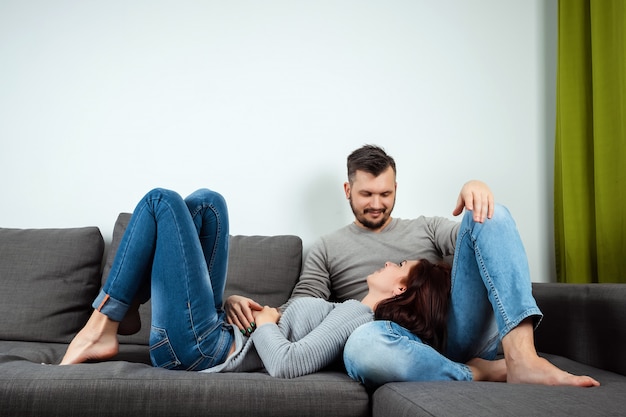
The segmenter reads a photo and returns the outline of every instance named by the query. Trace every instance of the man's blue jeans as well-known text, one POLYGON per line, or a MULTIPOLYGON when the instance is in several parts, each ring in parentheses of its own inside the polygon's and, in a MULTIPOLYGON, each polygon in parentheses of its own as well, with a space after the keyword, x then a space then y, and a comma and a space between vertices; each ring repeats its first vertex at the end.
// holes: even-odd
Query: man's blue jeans
POLYGON ((344 351, 344 361, 348 372, 351 377, 369 387, 376 387, 390 381, 401 381, 472 380, 472 372, 464 363, 475 357, 491 360, 495 358, 499 341, 525 319, 532 316, 538 321, 542 315, 533 297, 530 277, 525 251, 514 221, 505 206, 497 205, 492 218, 481 224, 473 221, 471 212, 466 212, 461 223, 456 243, 452 272, 451 304, 448 321, 448 336, 446 349, 442 354, 425 344, 416 336, 397 324, 387 321, 376 321, 360 326, 349 338, 344 351))
POLYGON ((175 192, 156 188, 144 196, 135 209, 118 249, 109 275, 101 292, 92 306, 115 321, 122 321, 133 300, 145 301, 152 296, 152 324, 150 336, 150 352, 153 365, 170 369, 200 370, 222 363, 226 358, 234 340, 232 326, 226 324, 222 307, 228 260, 229 226, 226 202, 220 194, 206 189, 198 190, 184 200, 175 192))

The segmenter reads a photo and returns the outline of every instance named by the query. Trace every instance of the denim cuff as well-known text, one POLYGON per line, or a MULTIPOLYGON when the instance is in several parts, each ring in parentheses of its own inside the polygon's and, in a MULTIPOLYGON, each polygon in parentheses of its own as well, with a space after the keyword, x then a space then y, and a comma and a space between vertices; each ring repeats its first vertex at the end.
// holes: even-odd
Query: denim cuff
POLYGON ((510 320, 500 332, 500 338, 501 340, 512 330, 521 324, 522 321, 528 318, 533 318, 533 329, 536 330, 543 318, 543 314, 538 307, 530 307, 519 315, 516 319, 510 320))
POLYGON ((121 322, 125 316, 129 308, 129 305, 113 298, 112 298, 101 289, 99 294, 94 301, 92 307, 96 310, 105 315, 112 320, 115 321, 121 322))

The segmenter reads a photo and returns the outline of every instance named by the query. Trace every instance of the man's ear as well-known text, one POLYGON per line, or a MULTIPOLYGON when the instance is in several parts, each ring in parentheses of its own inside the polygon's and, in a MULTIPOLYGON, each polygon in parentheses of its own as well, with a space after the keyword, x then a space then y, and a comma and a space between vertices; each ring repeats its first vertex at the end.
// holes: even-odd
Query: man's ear
POLYGON ((344 191, 347 199, 349 200, 350 198, 350 186, 349 182, 345 182, 344 185, 344 191))

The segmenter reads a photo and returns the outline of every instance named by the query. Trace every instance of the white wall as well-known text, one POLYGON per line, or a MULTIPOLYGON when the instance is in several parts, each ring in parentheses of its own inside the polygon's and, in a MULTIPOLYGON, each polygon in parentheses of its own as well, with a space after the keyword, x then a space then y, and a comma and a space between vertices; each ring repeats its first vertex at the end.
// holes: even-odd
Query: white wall
POLYGON ((491 186, 498 201, 508 205, 517 220, 528 254, 534 281, 553 281, 552 158, 555 98, 556 0, 464 0, 228 1, 85 1, 1 0, 0 9, 0 227, 61 227, 97 225, 108 241, 118 212, 132 210, 136 201, 149 189, 160 185, 186 194, 201 186, 220 190, 230 202, 232 234, 298 234, 307 248, 316 237, 351 222, 352 215, 342 193, 347 153, 367 142, 382 145, 398 162, 399 194, 394 216, 441 215, 450 217, 460 187, 467 179, 480 178, 491 186))

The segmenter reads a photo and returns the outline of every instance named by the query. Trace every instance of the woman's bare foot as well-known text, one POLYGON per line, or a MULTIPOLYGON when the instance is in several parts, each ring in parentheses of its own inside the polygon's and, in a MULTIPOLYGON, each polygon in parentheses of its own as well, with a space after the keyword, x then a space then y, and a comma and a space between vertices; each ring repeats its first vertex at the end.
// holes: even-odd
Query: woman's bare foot
POLYGON ((472 370, 474 381, 507 382, 507 368, 505 360, 502 359, 491 361, 479 358, 473 358, 465 364, 472 370))
POLYGON ((94 311, 84 328, 76 335, 70 344, 60 364, 61 365, 75 364, 93 360, 101 360, 108 359, 116 355, 119 350, 119 343, 117 337, 117 332, 119 324, 98 311, 94 311))
POLYGON ((538 357, 534 344, 534 333, 532 320, 527 319, 508 333, 503 339, 502 342, 507 368, 507 382, 512 383, 523 383, 549 385, 561 385, 585 387, 589 387, 600 386, 599 382, 588 376, 581 376, 573 375, 560 369, 544 358, 538 357))

